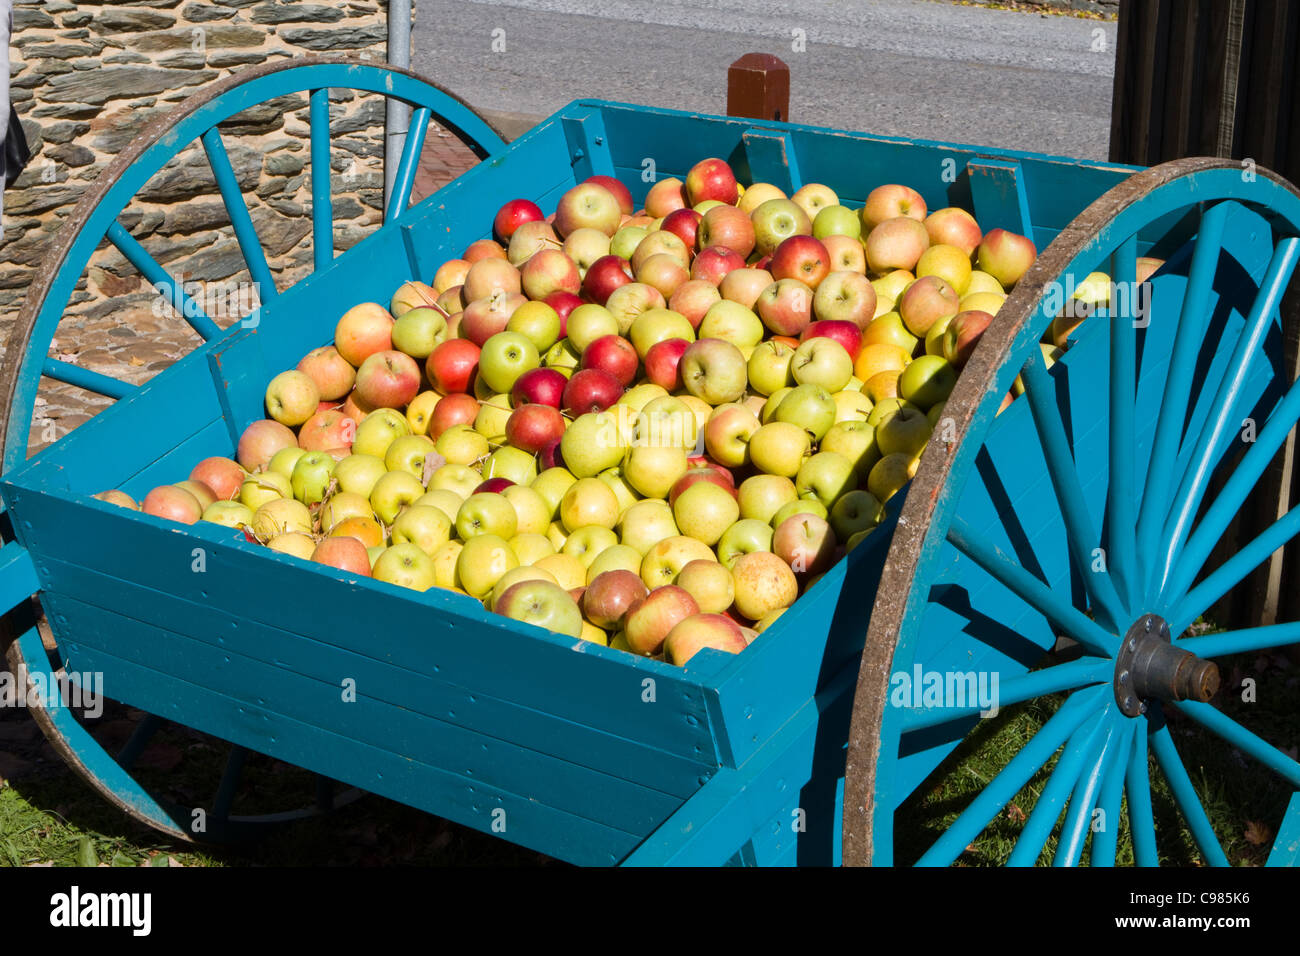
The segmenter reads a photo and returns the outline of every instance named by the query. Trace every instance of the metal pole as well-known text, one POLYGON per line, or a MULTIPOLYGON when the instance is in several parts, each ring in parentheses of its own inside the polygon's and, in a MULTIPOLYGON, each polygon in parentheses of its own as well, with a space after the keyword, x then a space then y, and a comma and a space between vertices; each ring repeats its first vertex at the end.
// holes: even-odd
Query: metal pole
MULTIPOLYGON (((400 161, 410 120, 410 108, 408 104, 389 97, 386 101, 384 171, 384 209, 387 210, 397 167, 400 161)), ((390 0, 388 14, 387 59, 390 65, 409 69, 411 41, 410 34, 411 12, 411 0, 390 0)))

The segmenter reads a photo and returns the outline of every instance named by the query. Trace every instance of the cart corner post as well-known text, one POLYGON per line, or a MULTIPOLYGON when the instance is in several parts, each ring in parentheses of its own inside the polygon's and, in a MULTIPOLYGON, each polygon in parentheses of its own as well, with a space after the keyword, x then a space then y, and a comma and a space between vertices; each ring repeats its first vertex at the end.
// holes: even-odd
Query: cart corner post
POLYGON ((776 55, 752 52, 743 55, 729 66, 727 84, 727 114, 731 116, 765 120, 784 121, 789 120, 789 98, 790 84, 789 67, 776 55))

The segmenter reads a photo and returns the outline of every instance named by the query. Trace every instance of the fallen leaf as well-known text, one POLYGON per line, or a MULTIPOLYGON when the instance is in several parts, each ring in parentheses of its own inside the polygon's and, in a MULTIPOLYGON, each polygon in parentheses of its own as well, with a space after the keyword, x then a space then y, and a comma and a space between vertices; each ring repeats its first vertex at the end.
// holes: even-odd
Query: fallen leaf
POLYGON ((1272 830, 1265 825, 1256 821, 1248 821, 1244 831, 1244 837, 1248 843, 1257 846, 1265 844, 1271 841, 1272 837, 1272 830))
POLYGON ((1025 813, 1016 803, 1011 803, 1007 810, 1007 817, 1014 822, 1022 822, 1027 818, 1025 813))
POLYGON ((144 365, 145 363, 143 360, 136 356, 131 356, 129 359, 129 364, 134 367, 139 367, 144 365))

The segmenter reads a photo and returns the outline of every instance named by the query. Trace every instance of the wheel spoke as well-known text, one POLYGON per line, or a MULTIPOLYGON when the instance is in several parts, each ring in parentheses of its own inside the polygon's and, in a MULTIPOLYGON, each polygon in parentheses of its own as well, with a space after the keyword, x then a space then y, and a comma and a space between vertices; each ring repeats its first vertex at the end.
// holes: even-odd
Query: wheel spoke
POLYGON ((310 138, 313 244, 314 270, 320 271, 328 267, 334 259, 333 230, 332 192, 330 161, 329 90, 324 88, 311 91, 309 116, 310 138))
POLYGON ((1209 317, 1205 311, 1221 252, 1225 218, 1229 207, 1222 201, 1203 214, 1195 243, 1153 444, 1137 529, 1138 548, 1142 567, 1153 572, 1159 535, 1168 511, 1166 495, 1175 478, 1174 470, 1192 387, 1197 358, 1209 317))
POLYGON ((1108 571, 1092 571, 1093 551, 1100 547, 1100 540, 1089 518, 1073 457, 1069 448, 1056 401, 1054 383, 1044 364, 1041 352, 1035 348, 1021 372, 1033 419, 1042 444, 1047 468, 1065 523, 1070 551, 1096 614, 1114 629, 1118 629, 1124 619, 1123 608, 1108 571))
POLYGON ((1134 849, 1135 865, 1143 867, 1159 867, 1159 859, 1155 836, 1154 819, 1151 801, 1148 750, 1147 720, 1137 719, 1134 733, 1133 746, 1128 761, 1125 779, 1125 788, 1130 829, 1134 849))
MULTIPOLYGON (((1112 307, 1110 316, 1110 402, 1109 455, 1110 477, 1107 510, 1108 561, 1127 606, 1132 608, 1138 600, 1141 577, 1137 562, 1134 457, 1135 453, 1136 333, 1133 314, 1118 314, 1112 307)), ((1114 287, 1137 290, 1137 241, 1135 235, 1125 240, 1113 257, 1114 287)), ((1125 296, 1129 312, 1135 311, 1137 292, 1125 296)))
POLYGON ((86 368, 58 360, 46 358, 42 367, 42 374, 61 382, 115 399, 125 398, 136 390, 137 386, 86 368))
POLYGON ((1214 468, 1231 434, 1237 430, 1237 410, 1250 366, 1262 349, 1263 341, 1300 255, 1300 239, 1288 238, 1278 242, 1266 275, 1256 296, 1246 323, 1197 440, 1189 468, 1185 471, 1163 532, 1161 550, 1157 557, 1156 585, 1162 591, 1168 581, 1171 569, 1189 532, 1214 468))
POLYGON ((117 761, 123 769, 130 770, 163 724, 163 719, 153 714, 147 714, 136 727, 127 741, 117 755, 117 761))
POLYGON ((217 821, 224 822, 228 817, 249 752, 246 748, 233 744, 213 803, 213 816, 217 821))
POLYGON ((947 539, 959 551, 1091 652, 1102 656, 1113 657, 1119 648, 1119 638, 1106 630, 1071 604, 1067 599, 1004 555, 998 548, 980 542, 963 518, 955 517, 947 533, 947 539))
POLYGON ((131 264, 161 293, 169 296, 174 308, 182 317, 206 342, 223 335, 222 330, 208 317, 199 304, 192 300, 184 291, 180 283, 175 281, 127 230, 116 221, 107 229, 106 236, 131 264))
POLYGON ((1293 508, 1177 601, 1170 613, 1165 615, 1170 621, 1171 633, 1181 634, 1207 609, 1277 550, 1287 544, 1300 530, 1300 507, 1293 508))
POLYGON ((394 179, 389 204, 385 216, 385 222, 391 221, 408 207, 416 172, 426 136, 430 115, 429 109, 422 107, 415 112, 407 132, 403 150, 394 179))
POLYGON ((1125 720, 1119 723, 1115 747, 1108 762, 1097 803, 1102 813, 1101 827, 1093 830, 1090 854, 1090 865, 1112 867, 1115 863, 1123 786, 1135 735, 1145 727, 1141 722, 1125 720))
POLYGON ((1282 624, 1270 625, 1185 638, 1180 641, 1180 646, 1201 658, 1206 659, 1285 646, 1300 643, 1300 621, 1282 624))
POLYGON ((1300 419, 1300 381, 1290 387, 1285 397, 1274 410, 1253 443, 1191 534, 1174 564, 1171 575, 1161 596, 1162 602, 1170 603, 1184 595, 1232 520, 1239 512, 1246 498, 1300 419))
POLYGON ((1103 689, 1093 688, 1071 695, 1034 736, 983 789, 945 832, 918 861, 919 866, 950 865, 999 811, 1047 761, 1084 720, 1102 708, 1105 697, 1103 689))
POLYGON ((1105 731, 1093 742, 1084 765, 1085 771, 1076 782, 1053 861, 1053 867, 1074 867, 1080 858, 1093 817, 1093 812, 1104 777, 1114 756, 1114 751, 1120 732, 1116 719, 1116 710, 1113 702, 1106 707, 1098 723, 1105 731))
MULTIPOLYGON (((1113 675, 1114 663, 1108 658, 1085 657, 1081 659, 1031 672, 999 685, 995 705, 1001 709, 1029 699, 1060 692, 1077 690, 1093 684, 1110 681, 1113 675)), ((963 707, 938 707, 926 709, 910 709, 905 714, 902 732, 906 733, 978 714, 981 709, 978 703, 963 707)))
POLYGON ((1084 760, 1106 725, 1101 720, 1080 727, 1068 738, 1063 752, 1034 806, 1006 863, 1007 867, 1025 867, 1035 865, 1060 816, 1061 812, 1083 769, 1084 760))
POLYGON ((1194 701, 1170 702, 1176 709, 1220 737, 1228 743, 1267 766, 1295 788, 1300 788, 1300 763, 1227 716, 1210 704, 1194 701))
POLYGON ((1186 821, 1200 850, 1210 864, 1214 866, 1228 866, 1229 864, 1172 739, 1167 725, 1163 724, 1150 734, 1150 743, 1160 767, 1169 784, 1175 800, 1186 821))
POLYGON ((204 132, 201 139, 219 191, 249 272, 256 285, 259 304, 263 304, 276 295, 278 290, 266 260, 265 254, 218 128, 214 126, 204 132))

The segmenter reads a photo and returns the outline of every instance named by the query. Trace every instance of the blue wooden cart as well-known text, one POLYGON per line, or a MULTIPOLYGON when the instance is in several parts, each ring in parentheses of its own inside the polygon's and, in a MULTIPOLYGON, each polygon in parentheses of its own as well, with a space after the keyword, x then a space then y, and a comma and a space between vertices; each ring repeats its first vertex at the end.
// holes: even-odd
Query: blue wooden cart
MULTIPOLYGON (((1214 659, 1300 642, 1297 622, 1191 636, 1190 625, 1300 530, 1300 509, 1286 512, 1253 540, 1220 540, 1261 474, 1292 440, 1300 406, 1278 308, 1300 252, 1300 195, 1271 173, 1207 159, 1146 169, 584 100, 572 103, 509 145, 456 97, 405 71, 357 62, 297 60, 244 71, 190 99, 135 140, 80 203, 34 282, 3 370, 5 543, 0 558, 9 665, 25 686, 52 687, 62 674, 101 673, 106 695, 148 714, 121 752, 109 754, 71 709, 49 701, 33 714, 63 757, 118 808, 179 839, 218 839, 345 800, 336 782, 411 805, 565 860, 583 864, 893 864, 896 810, 980 722, 981 703, 897 692, 907 679, 996 679, 1000 707, 1043 697, 1063 702, 919 861, 951 864, 1033 775, 1059 754, 1007 863, 1034 864, 1054 835, 1057 863, 1113 864, 1122 815, 1139 865, 1161 861, 1149 776, 1152 756, 1206 862, 1228 862, 1164 718, 1172 708, 1298 790, 1300 763, 1210 702, 1220 678, 1214 659), (243 427, 261 416, 265 381, 331 337, 339 313, 431 272, 484 233, 503 197, 528 196, 550 211, 565 190, 593 173, 617 175, 640 201, 655 174, 680 176, 702 156, 727 157, 748 181, 827 183, 851 205, 885 181, 912 184, 932 207, 963 205, 982 223, 1031 236, 1043 254, 1010 296, 962 376, 907 494, 893 499, 888 520, 740 656, 703 651, 683 670, 485 614, 474 602, 446 591, 413 592, 274 553, 212 523, 181 527, 93 499, 105 487, 140 496, 207 456, 230 454, 243 427), (224 330, 206 316, 118 220, 148 178, 195 140, 204 146, 251 275, 267 293, 255 315, 224 330), (53 332, 95 248, 106 239, 178 306, 205 344, 138 388, 48 356, 53 332), (277 291, 223 145, 219 124, 243 110, 291 93, 310 95, 314 274, 277 291), (384 227, 341 255, 333 254, 329 175, 329 89, 369 91, 408 102, 415 111, 384 227), (167 721, 213 735, 231 750, 210 802, 188 807, 143 784, 132 763, 167 721), (325 782, 315 806, 260 817, 236 813, 239 774, 251 752, 307 768, 325 782), (30 459, 27 441, 43 376, 116 399, 110 407, 30 459), (483 161, 428 199, 407 207, 417 161, 431 117, 458 134, 483 161), (1038 344, 1071 285, 1096 269, 1115 277, 1110 304, 1081 325, 1064 357, 1048 370, 1038 344), (1144 285, 1136 282, 1139 255, 1167 260, 1144 285), (1024 393, 998 414, 1018 376, 1024 393), (1259 423, 1249 444, 1240 440, 1244 419, 1259 423)), ((1290 798, 1269 862, 1294 863, 1300 850, 1300 798, 1290 798)))

